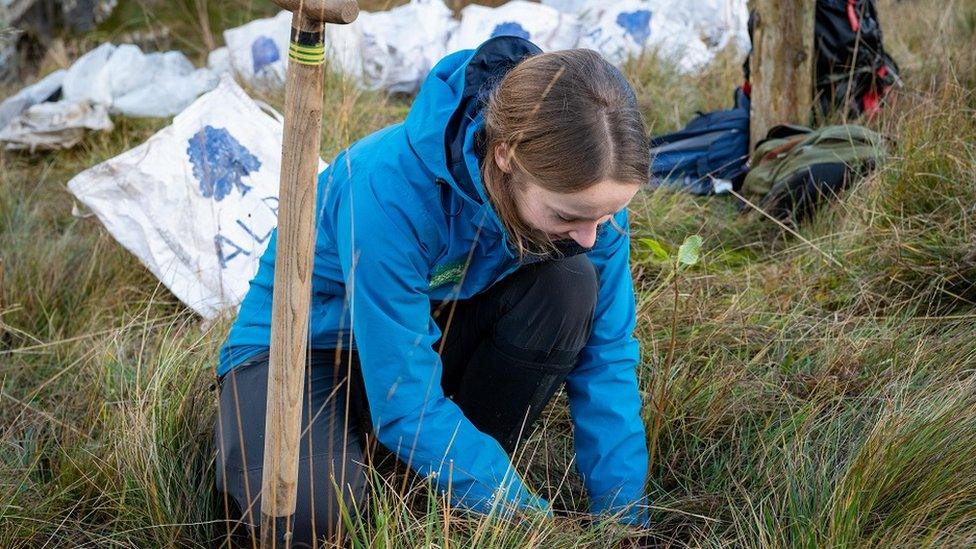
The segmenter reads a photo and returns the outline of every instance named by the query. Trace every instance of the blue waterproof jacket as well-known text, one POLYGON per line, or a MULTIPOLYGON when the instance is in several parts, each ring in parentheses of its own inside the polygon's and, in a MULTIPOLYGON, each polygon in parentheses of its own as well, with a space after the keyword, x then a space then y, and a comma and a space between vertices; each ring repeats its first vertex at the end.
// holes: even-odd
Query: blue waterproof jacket
MULTIPOLYGON (((477 49, 449 54, 432 69, 404 121, 373 133, 344 150, 320 176, 317 197, 317 229, 312 286, 310 346, 317 349, 354 348, 358 351, 374 429, 378 440, 424 476, 431 476, 442 491, 451 488, 451 503, 480 512, 519 508, 550 510, 548 502, 532 494, 512 467, 510 458, 494 438, 477 430, 453 401, 444 396, 440 383, 442 366, 434 345, 441 333, 430 312, 430 300, 465 299, 483 291, 521 266, 480 181, 484 98, 501 77, 520 60, 541 51, 525 39, 507 36, 490 39, 477 49)), ((623 511, 625 523, 646 524, 643 502, 648 455, 636 374, 640 351, 634 336, 635 302, 630 272, 626 209, 614 217, 622 232, 606 223, 599 228, 596 245, 585 252, 597 268, 600 284, 592 334, 566 384, 574 430, 577 468, 584 479, 592 513, 623 511)), ((276 236, 272 238, 222 350, 217 374, 223 374, 269 345, 276 236)))

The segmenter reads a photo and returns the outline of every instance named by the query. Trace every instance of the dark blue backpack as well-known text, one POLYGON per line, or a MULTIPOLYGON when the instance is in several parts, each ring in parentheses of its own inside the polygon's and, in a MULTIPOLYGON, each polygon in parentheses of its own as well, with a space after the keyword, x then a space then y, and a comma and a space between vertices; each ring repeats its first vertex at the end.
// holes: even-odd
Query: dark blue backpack
POLYGON ((738 187, 747 169, 749 138, 749 100, 739 88, 735 94, 735 108, 708 113, 701 113, 680 131, 651 138, 651 186, 662 186, 699 195, 708 195, 726 192, 731 188, 738 187))

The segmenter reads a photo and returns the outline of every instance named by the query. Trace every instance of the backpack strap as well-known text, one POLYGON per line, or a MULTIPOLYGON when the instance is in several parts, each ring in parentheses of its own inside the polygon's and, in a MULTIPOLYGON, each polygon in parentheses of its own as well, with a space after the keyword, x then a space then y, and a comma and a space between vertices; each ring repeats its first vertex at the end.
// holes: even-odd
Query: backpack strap
POLYGON ((770 128, 764 140, 775 139, 781 139, 801 134, 807 135, 813 131, 809 128, 801 125, 781 124, 770 128))
POLYGON ((759 162, 763 162, 775 159, 781 155, 785 154, 793 150, 798 145, 806 140, 806 135, 800 135, 787 140, 779 146, 765 153, 759 162))
POLYGON ((851 27, 852 31, 856 33, 860 31, 860 23, 856 8, 857 0, 848 0, 846 10, 848 21, 851 27))

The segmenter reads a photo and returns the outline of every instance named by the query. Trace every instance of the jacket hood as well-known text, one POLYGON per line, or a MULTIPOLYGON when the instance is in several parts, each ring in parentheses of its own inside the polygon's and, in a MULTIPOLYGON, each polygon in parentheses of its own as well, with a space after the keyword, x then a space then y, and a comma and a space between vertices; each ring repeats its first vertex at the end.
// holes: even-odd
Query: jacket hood
POLYGON ((409 144, 424 166, 438 178, 449 185, 464 199, 480 207, 488 202, 480 177, 479 158, 484 157, 481 140, 484 131, 483 106, 490 93, 507 72, 522 60, 542 52, 540 48, 527 40, 513 36, 501 36, 490 39, 474 50, 464 50, 448 55, 435 65, 423 84, 405 120, 404 125, 409 144))

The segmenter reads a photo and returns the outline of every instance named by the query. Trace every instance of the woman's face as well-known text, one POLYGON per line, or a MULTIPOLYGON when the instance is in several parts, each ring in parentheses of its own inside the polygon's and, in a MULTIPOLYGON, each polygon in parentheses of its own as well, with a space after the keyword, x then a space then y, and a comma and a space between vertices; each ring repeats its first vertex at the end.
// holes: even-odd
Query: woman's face
MULTIPOLYGON (((518 195, 515 200, 520 218, 532 228, 548 235, 553 240, 573 240, 585 248, 591 248, 595 243, 598 226, 626 207, 640 188, 640 183, 626 183, 608 179, 574 193, 559 193, 550 191, 531 181, 517 181, 515 185, 518 195)), ((511 173, 505 145, 501 145, 495 149, 495 161, 504 172, 511 173)))
POLYGON ((584 248, 591 248, 595 244, 598 225, 608 221, 613 215, 626 207, 641 186, 635 183, 623 183, 608 179, 576 193, 556 193, 531 182, 516 186, 520 189, 520 195, 516 200, 520 217, 531 227, 547 234, 554 240, 572 239, 584 248))

